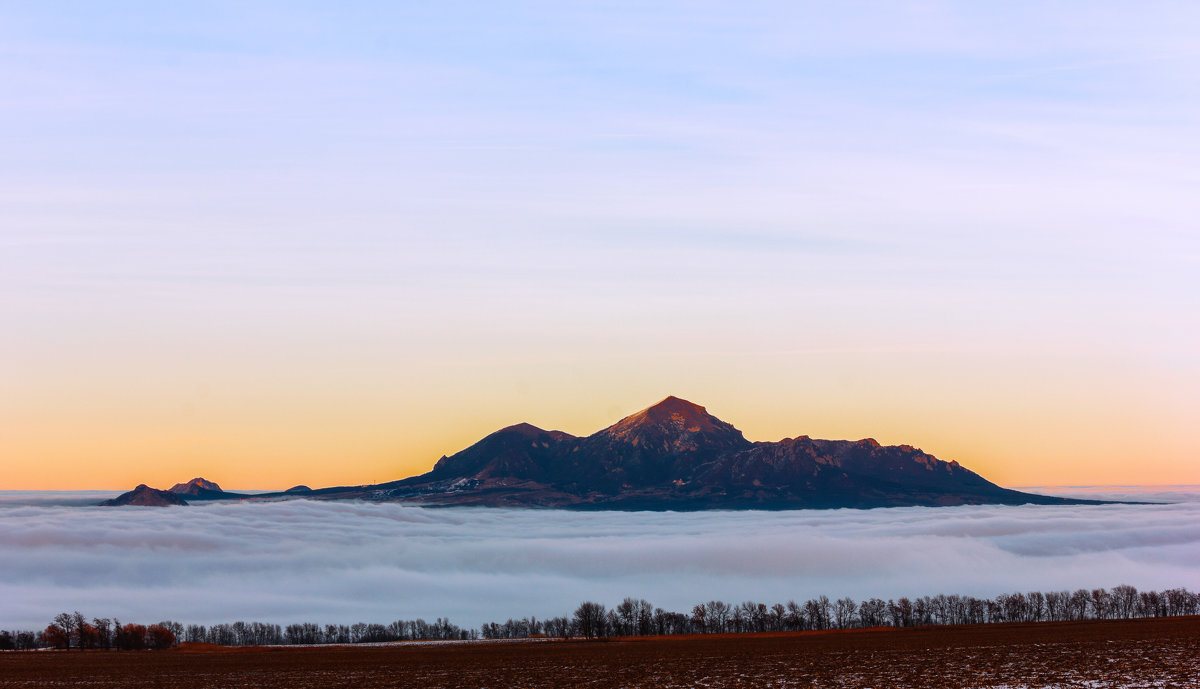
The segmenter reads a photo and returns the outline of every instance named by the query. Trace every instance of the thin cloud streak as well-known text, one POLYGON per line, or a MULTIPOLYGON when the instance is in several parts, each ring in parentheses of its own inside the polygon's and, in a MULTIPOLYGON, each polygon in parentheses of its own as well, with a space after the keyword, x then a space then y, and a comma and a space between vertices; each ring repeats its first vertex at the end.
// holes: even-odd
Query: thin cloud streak
POLYGON ((447 616, 465 626, 527 614, 543 617, 567 613, 585 598, 612 604, 627 596, 643 597, 664 608, 682 610, 707 599, 783 601, 821 595, 863 597, 959 593, 990 596, 1010 591, 1088 588, 1130 583, 1141 588, 1200 587, 1200 503, 1055 507, 982 507, 773 512, 607 513, 487 509, 427 509, 393 504, 331 503, 300 500, 274 503, 200 505, 177 509, 132 508, 114 509, 15 504, 0 500, 0 628, 39 628, 64 609, 145 622, 166 619, 205 624, 239 620, 339 623, 447 616))

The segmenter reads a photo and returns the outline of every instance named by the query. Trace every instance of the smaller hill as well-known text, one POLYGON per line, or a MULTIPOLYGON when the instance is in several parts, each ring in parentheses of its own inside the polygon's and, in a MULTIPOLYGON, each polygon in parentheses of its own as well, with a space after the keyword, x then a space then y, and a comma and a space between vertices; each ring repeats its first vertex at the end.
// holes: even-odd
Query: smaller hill
POLYGON ((159 507, 188 505, 187 501, 174 492, 155 489, 141 483, 134 489, 115 498, 101 502, 99 506, 154 506, 159 507))

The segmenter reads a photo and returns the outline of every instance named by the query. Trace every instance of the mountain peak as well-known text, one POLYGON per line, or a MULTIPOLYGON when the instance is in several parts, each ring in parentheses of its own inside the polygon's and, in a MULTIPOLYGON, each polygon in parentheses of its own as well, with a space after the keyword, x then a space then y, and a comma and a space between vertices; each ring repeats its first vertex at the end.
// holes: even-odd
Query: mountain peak
POLYGON ((170 488, 168 492, 187 495, 197 496, 205 492, 215 492, 219 493, 223 491, 219 485, 214 482, 198 477, 184 483, 179 483, 170 488))
POLYGON ((655 410, 676 412, 698 414, 707 414, 705 407, 696 404, 684 399, 671 395, 646 410, 646 411, 655 410))
POLYGON ((620 436, 650 426, 671 428, 680 432, 712 432, 719 426, 728 426, 708 413, 704 407, 674 396, 669 396, 661 401, 645 409, 635 413, 621 420, 606 430, 611 435, 620 436))
POLYGON ((736 428, 708 413, 704 407, 674 396, 669 396, 658 403, 623 419, 593 436, 614 442, 647 448, 656 448, 669 452, 693 452, 703 448, 718 452, 750 445, 736 428))
POLYGON ((532 424, 526 422, 522 422, 501 429, 495 433, 516 433, 532 437, 548 432, 532 424))

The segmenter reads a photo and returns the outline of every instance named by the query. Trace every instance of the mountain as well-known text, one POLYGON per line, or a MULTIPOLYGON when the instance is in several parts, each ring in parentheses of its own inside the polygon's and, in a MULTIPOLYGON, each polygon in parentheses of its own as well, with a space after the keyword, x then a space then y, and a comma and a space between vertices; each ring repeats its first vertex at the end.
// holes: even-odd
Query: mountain
POLYGON ((244 499, 251 496, 247 494, 225 491, 216 483, 203 478, 197 477, 185 483, 178 483, 168 490, 174 494, 186 496, 188 500, 193 501, 227 500, 244 499))
POLYGON ((189 500, 193 501, 245 499, 249 495, 224 491, 217 483, 198 477, 184 483, 177 483, 168 490, 158 490, 142 484, 136 488, 113 499, 98 503, 102 506, 119 506, 130 505, 153 506, 187 505, 189 500))
POLYGON ((178 506, 188 505, 187 501, 176 493, 152 488, 144 484, 140 484, 134 489, 115 498, 98 503, 102 506, 178 506))
POLYGON ((193 479, 186 483, 178 483, 168 490, 175 494, 199 497, 204 497, 210 494, 220 494, 225 492, 214 482, 199 477, 193 479))
POLYGON ((579 509, 777 509, 982 504, 1069 504, 1086 502, 1025 493, 1001 488, 955 462, 946 462, 909 445, 883 446, 874 440, 821 440, 803 436, 772 442, 749 442, 738 429, 708 413, 706 408, 676 397, 670 397, 587 437, 579 437, 522 423, 499 430, 455 455, 441 458, 427 474, 385 484, 317 490, 313 497, 348 497, 442 505, 539 506, 579 509))
POLYGON ((307 498, 396 501, 439 506, 464 505, 609 510, 786 509, 991 504, 1096 504, 1100 501, 1078 500, 1024 493, 999 487, 954 461, 946 462, 909 445, 885 446, 870 438, 855 441, 814 439, 804 435, 775 442, 751 442, 732 425, 708 413, 704 407, 672 396, 589 436, 579 437, 522 423, 498 430, 460 452, 440 458, 426 474, 381 484, 310 489, 301 485, 279 493, 247 495, 222 491, 217 484, 198 478, 163 492, 143 486, 104 504, 183 504, 180 493, 194 500, 307 498))
POLYGON ((750 449, 753 445, 733 426, 707 413, 705 408, 672 396, 651 407, 636 413, 582 440, 572 452, 569 463, 571 477, 578 479, 570 485, 577 490, 597 490, 603 493, 618 493, 631 489, 669 485, 722 458, 750 449))

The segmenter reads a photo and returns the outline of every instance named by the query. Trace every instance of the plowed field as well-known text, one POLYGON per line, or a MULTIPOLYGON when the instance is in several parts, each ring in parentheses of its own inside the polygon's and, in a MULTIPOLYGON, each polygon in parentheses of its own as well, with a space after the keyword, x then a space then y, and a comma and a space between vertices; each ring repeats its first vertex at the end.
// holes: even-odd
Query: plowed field
POLYGON ((409 687, 418 688, 485 687, 496 689, 526 687, 873 687, 879 689, 918 687, 1022 687, 1200 687, 1200 617, 1170 619, 787 634, 632 639, 597 642, 466 643, 400 646, 174 650, 162 652, 0 652, 0 689, 67 686, 204 688, 211 687, 409 687))

